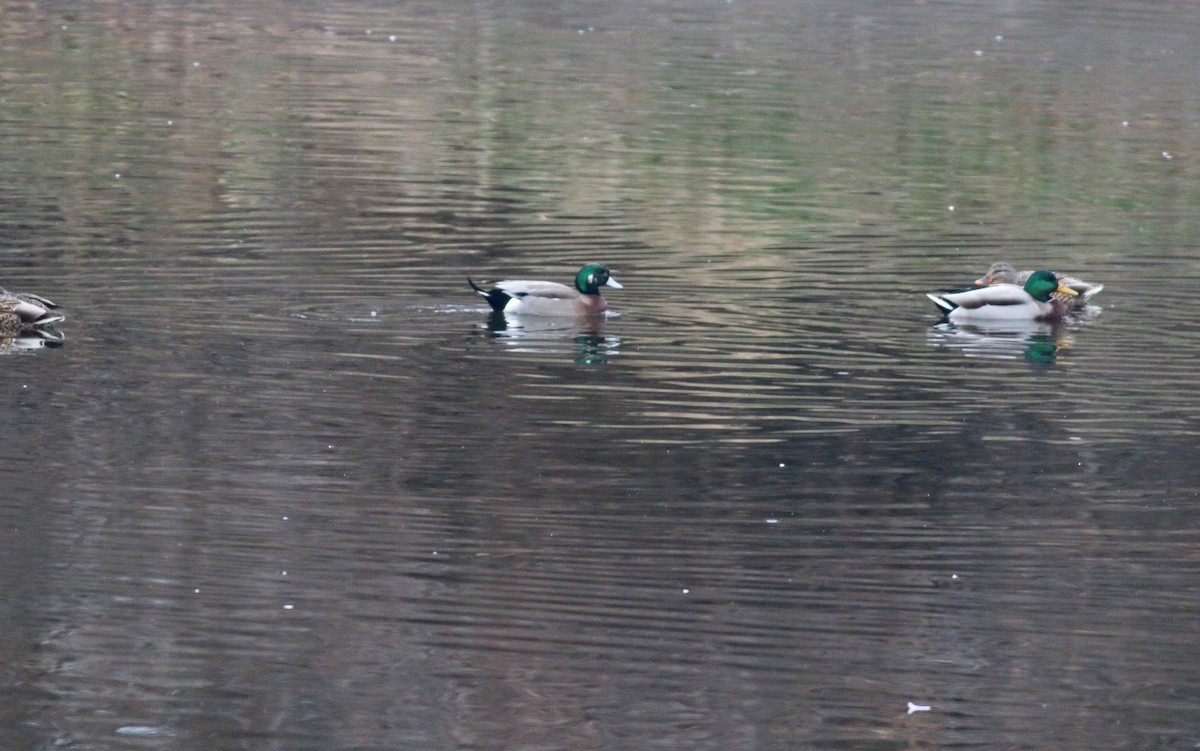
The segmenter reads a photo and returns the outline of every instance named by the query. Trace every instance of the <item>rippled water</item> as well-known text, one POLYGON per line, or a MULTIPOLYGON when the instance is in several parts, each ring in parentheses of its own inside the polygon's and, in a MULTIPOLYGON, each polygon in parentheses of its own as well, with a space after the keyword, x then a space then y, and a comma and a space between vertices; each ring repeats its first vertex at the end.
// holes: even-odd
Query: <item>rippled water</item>
POLYGON ((1189 748, 1199 743, 1197 439, 1198 146, 1196 9, 1181 4, 929 3, 306 3, 0 3, 0 286, 44 293, 65 308, 64 345, 0 350, 3 447, 0 745, 5 748, 428 749, 1189 748), (924 292, 965 287, 999 258, 1104 282, 1096 309, 1056 327, 998 330, 943 325, 924 292), (569 278, 590 260, 605 261, 626 288, 609 292, 612 314, 590 322, 497 321, 465 279, 569 278))

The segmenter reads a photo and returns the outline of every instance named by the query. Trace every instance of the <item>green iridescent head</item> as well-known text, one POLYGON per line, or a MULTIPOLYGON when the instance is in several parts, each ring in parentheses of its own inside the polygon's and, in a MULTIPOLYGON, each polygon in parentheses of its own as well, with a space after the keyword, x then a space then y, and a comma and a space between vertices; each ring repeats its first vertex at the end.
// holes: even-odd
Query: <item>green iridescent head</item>
POLYGON ((1061 283, 1051 271, 1039 270, 1032 273, 1024 285, 1024 290, 1036 300, 1047 303, 1053 293, 1059 293, 1070 296, 1074 296, 1078 293, 1061 283))
POLYGON ((619 289, 623 286, 610 276, 609 268, 600 263, 590 263, 581 268, 575 279, 575 286, 582 294, 597 295, 601 286, 608 286, 619 289))

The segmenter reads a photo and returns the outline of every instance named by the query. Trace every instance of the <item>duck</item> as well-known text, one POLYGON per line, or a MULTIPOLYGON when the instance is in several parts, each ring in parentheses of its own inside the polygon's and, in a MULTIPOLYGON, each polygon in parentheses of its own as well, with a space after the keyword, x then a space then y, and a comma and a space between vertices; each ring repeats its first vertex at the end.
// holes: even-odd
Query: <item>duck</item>
POLYGON ((927 295, 949 321, 959 323, 995 321, 1060 321, 1067 314, 1067 304, 1055 294, 1071 298, 1080 294, 1065 284, 1052 271, 1038 270, 1032 272, 1023 286, 1006 283, 995 284, 961 292, 927 295))
POLYGON ((624 288, 611 275, 608 267, 599 263, 589 263, 581 268, 575 278, 573 287, 551 281, 506 280, 495 283, 491 289, 484 289, 467 277, 472 290, 486 298, 493 311, 516 315, 574 317, 599 314, 607 310, 607 302, 600 292, 601 287, 624 288))
POLYGON ((54 325, 66 319, 63 315, 51 312, 59 306, 43 296, 35 294, 8 292, 0 287, 0 333, 9 336, 28 333, 38 334, 46 339, 60 340, 62 335, 49 329, 54 325))
MULTIPOLYGON (((1059 296, 1071 311, 1086 310, 1092 297, 1104 289, 1103 284, 1092 283, 1084 281, 1074 277, 1055 274, 1062 283, 1077 293, 1075 297, 1059 296)), ((984 286, 996 284, 1007 284, 1024 285, 1028 279, 1034 272, 1030 270, 1018 272, 1011 263, 1001 261, 992 264, 987 273, 973 282, 979 286, 984 286)))

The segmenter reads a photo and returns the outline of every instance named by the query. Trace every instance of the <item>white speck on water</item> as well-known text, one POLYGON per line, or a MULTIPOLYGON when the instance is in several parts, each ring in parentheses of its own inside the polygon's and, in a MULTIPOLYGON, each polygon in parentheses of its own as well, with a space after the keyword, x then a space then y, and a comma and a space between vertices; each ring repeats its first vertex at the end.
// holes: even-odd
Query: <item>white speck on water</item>
POLYGON ((289 519, 289 517, 287 516, 283 516, 280 518, 284 521, 288 521, 289 519))
POLYGON ((285 604, 283 607, 284 610, 293 610, 295 606, 294 605, 289 603, 290 604, 285 604))
POLYGON ((1003 41, 1004 38, 1003 35, 994 35, 994 40, 998 42, 1003 41))
POLYGON ((195 588, 194 591, 195 594, 199 594, 200 592, 200 588, 195 588))
POLYGON ((389 35, 388 41, 393 43, 397 41, 397 36, 393 34, 394 35, 389 35))
POLYGON ((1124 127, 1129 127, 1131 123, 1127 120, 1123 120, 1121 124, 1124 127))
POLYGON ((370 312, 370 316, 373 318, 377 317, 378 314, 377 311, 373 310, 370 312))
POLYGON ((122 175, 118 172, 119 173, 114 173, 114 179, 121 179, 122 175))
POLYGON ((193 68, 197 68, 201 66, 199 61, 193 61, 192 66, 193 68))
POLYGON ((777 524, 779 523, 779 519, 775 518, 767 518, 765 521, 766 524, 777 524))
POLYGON ((1074 441, 1081 441, 1082 439, 1081 437, 1077 436, 1070 436, 1067 440, 1074 441))
POLYGON ((778 466, 781 468, 783 468, 787 466, 786 463, 781 462, 778 466))
POLYGON ((907 714, 911 715, 916 712, 929 711, 933 708, 929 705, 919 705, 910 701, 907 704, 907 714))
POLYGON ((952 574, 951 577, 952 580, 956 580, 960 577, 956 574, 952 574))
POLYGON ((144 736, 157 735, 163 732, 160 728, 149 726, 122 726, 116 729, 116 733, 123 735, 135 735, 144 736))
POLYGON ((1170 160, 1174 158, 1174 157, 1171 153, 1167 151, 1163 151, 1162 154, 1163 158, 1170 160))
POLYGON ((982 57, 983 55, 983 51, 981 50, 975 50, 973 54, 977 57, 982 57))
POLYGON ((955 211, 955 206, 953 205, 949 205, 948 208, 948 210, 952 212, 955 211))
POLYGON ((686 588, 683 588, 682 591, 683 594, 688 594, 690 593, 690 589, 686 588))

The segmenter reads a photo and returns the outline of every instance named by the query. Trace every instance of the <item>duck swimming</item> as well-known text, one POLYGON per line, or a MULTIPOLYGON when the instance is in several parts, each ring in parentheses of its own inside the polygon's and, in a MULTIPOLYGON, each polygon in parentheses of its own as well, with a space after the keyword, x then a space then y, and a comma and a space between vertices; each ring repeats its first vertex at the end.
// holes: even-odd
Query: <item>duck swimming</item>
MULTIPOLYGON (((1012 284, 1023 286, 1034 272, 1029 270, 1018 272, 1011 263, 1001 261, 992 264, 987 273, 975 281, 975 285, 1012 284)), ((1092 297, 1104 289, 1103 284, 1090 283, 1070 276, 1056 275, 1063 284, 1076 292, 1076 296, 1059 296, 1067 305, 1069 310, 1081 310, 1086 309, 1092 297)))
POLYGON ((474 291, 486 298, 493 310, 515 315, 550 316, 583 316, 601 313, 607 309, 607 302, 600 292, 600 287, 606 286, 618 289, 624 288, 611 276, 608 267, 598 263, 591 263, 582 267, 576 275, 573 287, 550 281, 506 280, 495 283, 492 289, 486 290, 477 285, 468 277, 468 282, 474 291))
POLYGON ((1063 318, 1067 312, 1067 304, 1061 299, 1051 296, 1056 294, 1068 297, 1076 297, 1079 293, 1064 284, 1050 271, 1038 270, 1031 273, 1023 287, 1005 283, 992 285, 957 293, 927 294, 947 319, 955 323, 997 321, 1054 321, 1063 318))
POLYGON ((55 324, 64 320, 64 316, 51 312, 58 305, 40 295, 25 293, 15 293, 0 289, 0 334, 11 336, 24 333, 35 333, 52 340, 61 340, 62 334, 47 329, 55 324))

